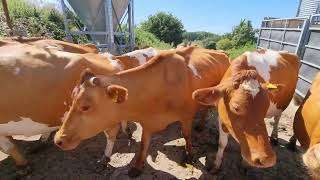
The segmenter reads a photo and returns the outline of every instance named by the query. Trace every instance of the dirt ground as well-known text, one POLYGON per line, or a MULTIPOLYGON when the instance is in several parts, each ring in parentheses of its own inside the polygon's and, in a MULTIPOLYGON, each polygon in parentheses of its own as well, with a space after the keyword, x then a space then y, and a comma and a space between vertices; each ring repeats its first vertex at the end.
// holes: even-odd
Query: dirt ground
MULTIPOLYGON (((228 179, 273 180, 299 180, 310 179, 309 175, 302 163, 301 156, 302 151, 294 152, 288 151, 285 146, 292 133, 292 121, 296 107, 290 105, 283 115, 280 122, 279 129, 279 145, 273 149, 277 152, 277 163, 274 167, 265 169, 246 168, 246 172, 241 164, 241 159, 239 147, 231 137, 225 152, 221 170, 217 175, 212 175, 206 171, 205 165, 207 160, 212 161, 217 150, 218 132, 216 124, 216 114, 214 110, 208 118, 208 126, 201 132, 193 131, 192 138, 193 145, 196 162, 192 165, 185 167, 179 166, 183 153, 184 140, 180 137, 180 125, 177 123, 170 126, 164 131, 158 134, 153 137, 144 171, 142 175, 135 179, 228 179)), ((102 133, 96 137, 82 143, 76 150, 65 152, 60 150, 51 143, 48 147, 36 153, 28 152, 38 143, 35 141, 31 142, 27 141, 18 141, 17 143, 21 150, 23 150, 30 162, 32 167, 32 173, 22 179, 36 180, 41 179, 56 180, 60 179, 85 180, 103 179, 120 180, 130 179, 128 176, 128 171, 134 161, 134 154, 138 151, 141 133, 141 127, 132 122, 129 126, 134 133, 132 139, 128 140, 124 134, 120 133, 114 147, 113 154, 110 165, 102 168, 95 162, 102 156, 106 142, 105 138, 102 133)), ((14 164, 12 158, 6 158, 5 154, 0 154, 0 180, 16 179, 14 164)), ((269 133, 272 126, 273 120, 266 120, 269 133)))

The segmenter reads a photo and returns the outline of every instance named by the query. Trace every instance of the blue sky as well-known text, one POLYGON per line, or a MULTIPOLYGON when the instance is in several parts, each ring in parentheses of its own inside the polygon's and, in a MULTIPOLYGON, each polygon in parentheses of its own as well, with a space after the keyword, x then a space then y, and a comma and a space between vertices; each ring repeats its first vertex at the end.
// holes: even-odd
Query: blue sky
POLYGON ((137 24, 148 18, 148 16, 160 11, 170 12, 179 18, 183 23, 187 31, 207 31, 220 34, 231 31, 233 26, 237 25, 241 19, 247 19, 252 21, 254 27, 259 28, 262 19, 267 16, 284 18, 285 17, 295 17, 298 8, 299 0, 135 0, 135 21, 137 24))
MULTIPOLYGON (((246 19, 251 20, 255 28, 259 27, 262 19, 267 16, 274 17, 280 17, 282 18, 295 16, 298 8, 299 0, 134 0, 135 14, 135 24, 138 24, 148 18, 148 16, 152 15, 160 11, 170 12, 179 18, 183 23, 187 31, 207 31, 220 34, 231 31, 233 26, 237 25, 241 19, 246 19)), ((60 2, 60 0, 39 0, 43 2, 60 2)))

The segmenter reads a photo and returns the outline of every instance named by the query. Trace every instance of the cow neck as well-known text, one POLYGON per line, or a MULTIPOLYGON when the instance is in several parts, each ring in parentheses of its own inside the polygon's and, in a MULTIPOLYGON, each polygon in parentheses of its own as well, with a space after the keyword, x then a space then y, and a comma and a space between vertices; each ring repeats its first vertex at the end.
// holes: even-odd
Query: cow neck
POLYGON ((91 54, 85 54, 81 56, 85 58, 84 64, 83 64, 85 68, 89 68, 94 72, 97 74, 102 75, 110 75, 119 72, 119 69, 113 67, 110 63, 111 62, 105 59, 108 59, 103 57, 103 56, 97 54, 93 54, 89 53, 91 54))
POLYGON ((156 88, 157 83, 155 81, 159 78, 156 74, 161 71, 161 67, 166 63, 159 63, 165 58, 155 58, 157 59, 152 59, 144 65, 134 68, 129 70, 123 71, 112 76, 104 76, 104 84, 109 85, 111 84, 118 85, 125 87, 128 91, 128 98, 123 105, 123 109, 129 109, 131 110, 126 112, 134 113, 127 116, 126 118, 135 118, 135 112, 139 112, 143 108, 148 105, 148 100, 151 94, 152 97, 152 90, 156 88))

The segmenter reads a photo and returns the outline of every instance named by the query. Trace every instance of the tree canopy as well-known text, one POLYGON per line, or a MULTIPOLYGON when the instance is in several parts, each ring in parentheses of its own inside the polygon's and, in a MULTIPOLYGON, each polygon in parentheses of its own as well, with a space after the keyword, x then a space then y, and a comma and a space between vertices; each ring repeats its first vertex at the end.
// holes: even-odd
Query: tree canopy
POLYGON ((154 15, 150 16, 149 17, 149 18, 141 24, 141 28, 153 34, 159 39, 167 43, 172 43, 176 45, 182 42, 182 36, 184 31, 184 27, 181 21, 176 17, 169 13, 161 12, 158 13, 154 15))

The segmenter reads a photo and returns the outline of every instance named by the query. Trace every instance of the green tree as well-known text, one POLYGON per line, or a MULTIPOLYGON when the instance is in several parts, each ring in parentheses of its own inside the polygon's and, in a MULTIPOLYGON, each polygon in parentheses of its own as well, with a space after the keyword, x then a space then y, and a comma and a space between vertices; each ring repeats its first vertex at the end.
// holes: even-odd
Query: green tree
POLYGON ((216 49, 216 43, 217 43, 216 39, 212 38, 207 38, 203 40, 202 43, 204 48, 211 49, 216 49))
POLYGON ((237 48, 245 45, 249 43, 250 44, 254 43, 256 41, 255 38, 255 31, 250 20, 241 20, 240 24, 234 27, 232 33, 232 39, 231 39, 233 47, 237 48))
POLYGON ((202 31, 198 31, 196 32, 184 32, 183 35, 183 40, 185 41, 189 41, 204 40, 210 38, 212 40, 218 41, 220 38, 220 36, 216 34, 208 32, 202 31))
POLYGON ((153 34, 159 39, 164 42, 176 45, 182 42, 182 35, 184 31, 184 27, 181 21, 176 17, 169 13, 161 12, 158 13, 149 17, 146 21, 141 24, 141 28, 153 34))
POLYGON ((135 40, 136 44, 139 48, 152 47, 160 49, 169 49, 174 47, 172 45, 159 40, 155 35, 140 28, 136 28, 135 31, 135 40))
POLYGON ((218 49, 227 50, 232 48, 232 43, 230 39, 226 38, 224 39, 222 39, 217 42, 217 47, 218 49))

